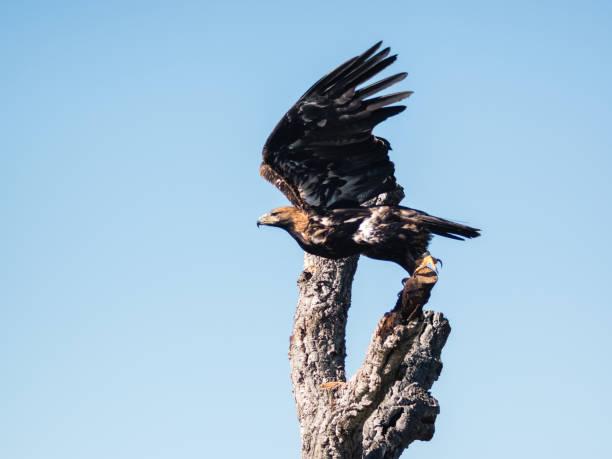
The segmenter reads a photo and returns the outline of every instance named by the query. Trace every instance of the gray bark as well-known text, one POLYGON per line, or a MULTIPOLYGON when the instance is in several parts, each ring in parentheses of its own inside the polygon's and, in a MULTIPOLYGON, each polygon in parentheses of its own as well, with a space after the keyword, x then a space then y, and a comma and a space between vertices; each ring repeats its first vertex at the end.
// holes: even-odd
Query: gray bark
MULTIPOLYGON (((305 268, 298 280, 299 294, 289 352, 292 379, 302 442, 302 458, 397 458, 413 440, 430 440, 434 432, 434 422, 440 406, 428 391, 441 372, 440 353, 450 332, 448 321, 439 313, 421 310, 438 276, 426 268, 408 280, 394 308, 381 319, 368 347, 363 366, 346 382, 345 365, 345 334, 348 310, 350 306, 352 281, 357 267, 357 257, 333 260, 305 254, 305 268)), ((401 196, 380 195, 375 204, 397 202, 401 196)))

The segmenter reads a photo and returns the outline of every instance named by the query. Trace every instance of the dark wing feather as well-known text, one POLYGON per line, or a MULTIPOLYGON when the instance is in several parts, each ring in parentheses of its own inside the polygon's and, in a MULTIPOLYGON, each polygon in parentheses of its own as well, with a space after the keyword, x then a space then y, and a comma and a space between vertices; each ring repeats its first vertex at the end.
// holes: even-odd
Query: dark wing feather
POLYGON ((358 90, 356 88, 393 63, 397 56, 388 57, 389 47, 377 53, 380 42, 362 54, 347 61, 315 83, 285 115, 268 138, 263 150, 262 176, 277 186, 295 206, 303 208, 311 206, 324 207, 357 206, 383 192, 395 188, 394 167, 388 156, 390 145, 385 139, 375 137, 371 130, 382 121, 404 110, 405 106, 387 106, 409 96, 412 92, 402 92, 366 99, 405 78, 407 73, 399 73, 358 90))

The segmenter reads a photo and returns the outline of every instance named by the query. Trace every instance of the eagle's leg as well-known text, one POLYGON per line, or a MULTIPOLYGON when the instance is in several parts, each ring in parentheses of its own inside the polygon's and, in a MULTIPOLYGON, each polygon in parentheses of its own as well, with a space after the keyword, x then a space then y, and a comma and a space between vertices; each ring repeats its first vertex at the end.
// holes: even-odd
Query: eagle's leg
POLYGON ((404 278, 400 281, 404 287, 406 283, 409 279, 416 277, 417 273, 422 272, 425 268, 429 268, 433 273, 437 275, 438 271, 437 267, 438 265, 442 266, 442 260, 435 258, 427 251, 425 251, 420 258, 414 261, 411 259, 405 263, 400 263, 409 273, 411 277, 404 278))

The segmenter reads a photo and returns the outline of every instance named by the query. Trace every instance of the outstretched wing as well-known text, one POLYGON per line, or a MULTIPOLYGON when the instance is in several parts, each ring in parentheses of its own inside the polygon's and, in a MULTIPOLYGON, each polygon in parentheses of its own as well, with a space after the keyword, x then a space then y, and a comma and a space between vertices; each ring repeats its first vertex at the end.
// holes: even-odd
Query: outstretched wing
POLYGON ((355 89, 397 60, 395 55, 388 57, 390 48, 377 52, 381 41, 362 54, 353 58, 341 65, 314 84, 284 116, 267 140, 263 150, 263 162, 260 169, 261 175, 280 189, 295 206, 302 208, 311 206, 328 207, 356 206, 381 193, 395 188, 394 167, 388 156, 389 144, 386 140, 372 135, 372 130, 378 123, 404 110, 405 106, 387 106, 409 96, 412 92, 401 92, 367 99, 371 96, 405 78, 407 73, 397 74, 360 89, 355 89))

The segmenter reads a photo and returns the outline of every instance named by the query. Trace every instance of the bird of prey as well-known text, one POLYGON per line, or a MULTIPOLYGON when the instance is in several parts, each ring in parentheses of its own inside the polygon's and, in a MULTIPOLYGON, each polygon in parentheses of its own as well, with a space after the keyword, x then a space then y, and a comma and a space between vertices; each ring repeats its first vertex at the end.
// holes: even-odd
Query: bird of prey
POLYGON ((259 218, 256 224, 280 227, 288 232, 306 252, 335 260, 360 253, 371 258, 396 262, 412 275, 417 267, 435 262, 426 250, 433 234, 461 240, 479 236, 479 230, 433 216, 421 211, 401 206, 364 206, 366 202, 382 193, 397 189, 393 164, 388 157, 389 141, 372 135, 373 128, 382 121, 403 111, 405 106, 392 104, 407 97, 412 93, 407 91, 372 97, 380 91, 404 79, 408 74, 399 73, 364 87, 360 86, 394 62, 397 55, 389 56, 390 47, 379 51, 381 41, 362 54, 347 61, 317 81, 282 118, 265 143, 260 173, 287 197, 294 206, 277 208, 259 218))

